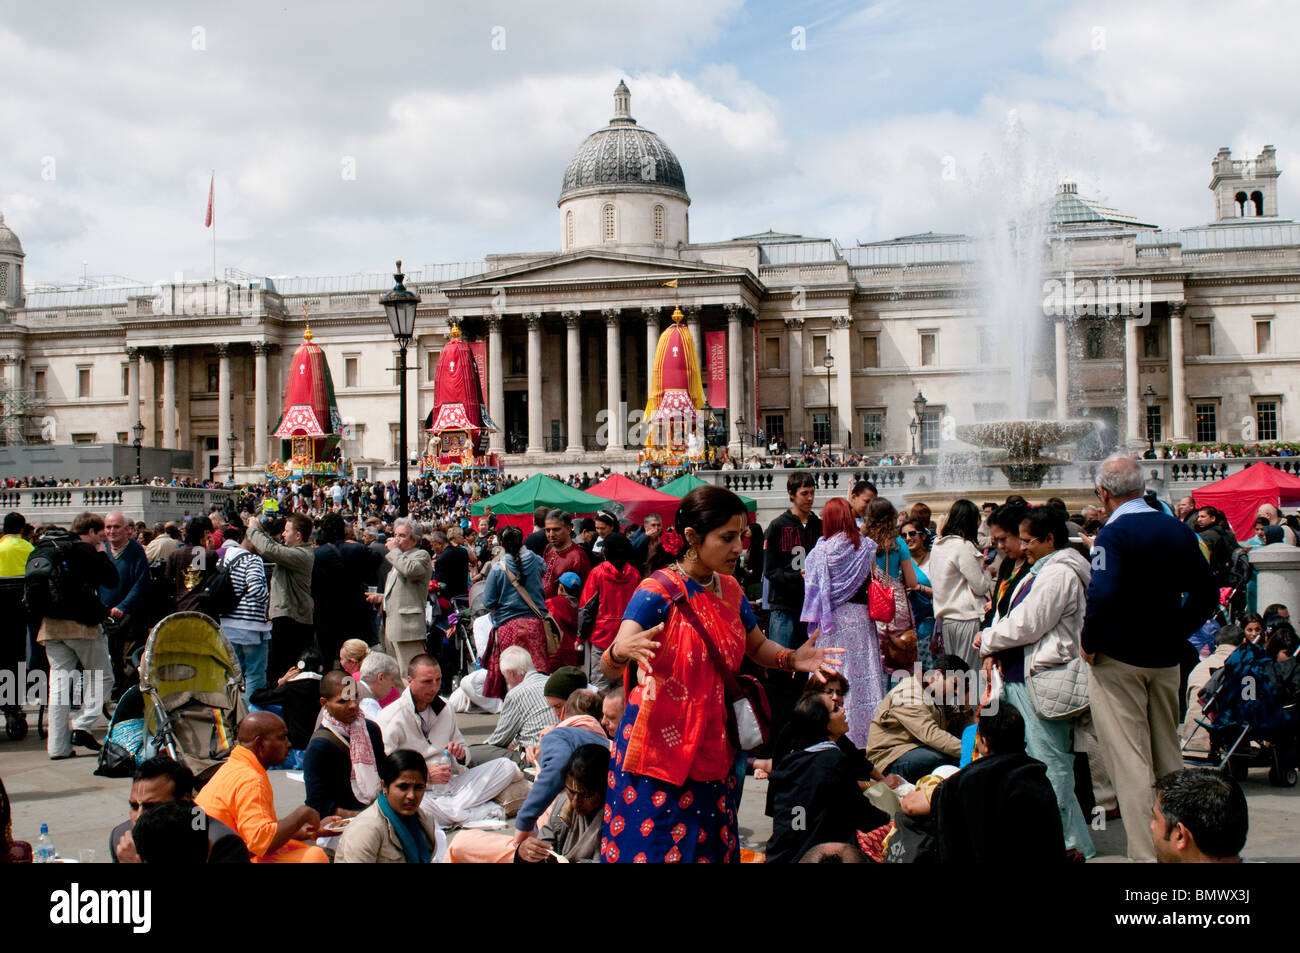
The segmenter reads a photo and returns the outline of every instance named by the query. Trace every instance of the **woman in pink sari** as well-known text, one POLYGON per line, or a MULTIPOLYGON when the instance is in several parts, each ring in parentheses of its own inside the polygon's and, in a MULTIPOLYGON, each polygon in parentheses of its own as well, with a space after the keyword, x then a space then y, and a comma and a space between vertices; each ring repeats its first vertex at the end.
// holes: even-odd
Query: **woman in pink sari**
POLYGON ((820 631, 819 645, 824 648, 844 648, 842 673, 853 689, 844 702, 849 728, 847 735, 856 747, 865 748, 871 720, 886 691, 876 627, 869 614, 868 595, 872 567, 877 548, 874 541, 860 534, 849 501, 836 497, 825 505, 822 515, 823 535, 805 559, 805 597, 801 620, 807 623, 809 633, 820 631))

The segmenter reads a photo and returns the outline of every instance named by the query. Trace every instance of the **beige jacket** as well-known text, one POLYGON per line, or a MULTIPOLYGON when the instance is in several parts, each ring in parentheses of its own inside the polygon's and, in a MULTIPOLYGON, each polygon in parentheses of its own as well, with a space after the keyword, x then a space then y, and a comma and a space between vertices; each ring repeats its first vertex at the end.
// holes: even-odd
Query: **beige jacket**
POLYGON ((949 731, 945 713, 925 690, 921 675, 914 675, 897 684, 885 697, 877 708, 869 729, 866 756, 882 773, 900 756, 923 745, 955 758, 961 755, 961 739, 949 731))
POLYGON ((933 547, 927 569, 933 590, 934 618, 967 621, 982 618, 984 611, 984 603, 991 590, 991 577, 984 571, 982 555, 975 545, 958 536, 943 536, 938 539, 933 547))
POLYGON ((387 553, 385 559, 393 567, 386 577, 383 598, 385 617, 385 636, 390 643, 425 641, 427 634, 425 608, 428 597, 428 588, 432 573, 431 555, 417 547, 405 552, 392 548, 387 553))
MULTIPOLYGON (((380 810, 377 802, 369 806, 356 816, 341 835, 334 862, 339 863, 406 863, 398 835, 392 824, 380 810)), ((436 856, 438 852, 437 825, 432 813, 421 809, 418 817, 430 845, 430 852, 436 856)))

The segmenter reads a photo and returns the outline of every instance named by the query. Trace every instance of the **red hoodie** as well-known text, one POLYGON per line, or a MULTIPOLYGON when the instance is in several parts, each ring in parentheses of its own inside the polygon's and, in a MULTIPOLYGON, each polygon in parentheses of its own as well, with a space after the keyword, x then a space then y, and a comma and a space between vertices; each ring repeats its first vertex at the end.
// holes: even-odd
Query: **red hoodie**
POLYGON ((596 566, 588 576, 579 601, 579 637, 588 638, 594 646, 603 650, 611 644, 617 634, 625 611, 642 578, 636 566, 629 562, 620 571, 607 561, 596 566))
POLYGON ((576 644, 578 621, 577 609, 569 597, 562 594, 546 600, 546 608, 556 625, 561 637, 560 647, 554 656, 548 656, 551 672, 561 667, 578 665, 580 657, 576 644))

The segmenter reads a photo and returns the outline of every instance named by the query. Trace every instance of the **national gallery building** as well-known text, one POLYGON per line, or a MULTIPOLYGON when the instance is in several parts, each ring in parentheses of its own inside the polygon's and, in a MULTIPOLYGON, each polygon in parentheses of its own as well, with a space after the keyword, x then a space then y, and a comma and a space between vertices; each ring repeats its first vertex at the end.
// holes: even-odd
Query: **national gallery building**
MULTIPOLYGON (((668 144, 633 118, 628 87, 618 84, 611 119, 579 145, 564 173, 558 199, 558 251, 489 255, 485 261, 407 269, 406 285, 422 297, 408 358, 408 446, 425 447, 419 429, 433 407, 435 368, 453 322, 481 355, 496 449, 509 454, 509 465, 557 472, 636 467, 637 412, 646 404, 656 341, 678 307, 701 355, 708 399, 734 455, 762 440, 808 441, 879 456, 933 449, 952 438, 944 421, 994 420, 1019 413, 1096 419, 1103 447, 1185 443, 1300 441, 1300 225, 1278 215, 1276 153, 1271 145, 1246 161, 1221 148, 1211 161, 1209 223, 1170 231, 1098 204, 1064 182, 1045 208, 1043 295, 1029 319, 1028 408, 1010 407, 1007 376, 1018 342, 981 298, 981 239, 926 233, 848 247, 829 239, 770 232, 717 241, 693 240, 685 173, 668 144), (919 391, 926 401, 918 422, 913 405, 919 391)), ((23 291, 24 255, 19 237, 0 220, 0 441, 6 444, 129 444, 139 421, 145 445, 190 452, 194 477, 226 479, 232 458, 239 481, 258 479, 281 447, 274 436, 291 355, 309 327, 328 359, 345 432, 344 453, 361 476, 390 477, 397 467, 399 391, 397 347, 378 299, 393 285, 389 275, 269 278, 227 270, 224 281, 23 291)))

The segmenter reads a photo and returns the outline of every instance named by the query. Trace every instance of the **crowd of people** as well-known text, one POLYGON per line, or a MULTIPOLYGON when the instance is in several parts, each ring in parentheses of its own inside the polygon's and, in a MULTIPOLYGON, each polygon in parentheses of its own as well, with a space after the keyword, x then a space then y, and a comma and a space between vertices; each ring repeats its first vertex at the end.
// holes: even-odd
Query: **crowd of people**
MULTIPOLYGON (((101 750, 100 714, 127 703, 138 680, 139 650, 154 622, 177 610, 213 608, 214 579, 227 579, 234 600, 210 612, 235 653, 249 707, 225 760, 203 779, 136 738, 130 818, 111 835, 114 861, 303 862, 732 862, 1083 861, 1095 855, 1096 818, 1123 818, 1130 860, 1238 860, 1246 837, 1246 800, 1231 776, 1184 767, 1179 738, 1201 718, 1200 691, 1242 646, 1285 665, 1299 647, 1284 606, 1220 606, 1220 587, 1236 564, 1236 539, 1214 513, 1150 499, 1138 461, 1117 455, 1098 468, 1097 503, 1070 514, 1063 501, 954 502, 938 526, 925 503, 900 511, 866 480, 817 506, 818 480, 806 469, 788 476, 789 509, 761 528, 734 493, 709 485, 689 492, 667 526, 657 515, 631 526, 611 512, 580 521, 560 510, 538 510, 531 531, 468 513, 468 504, 501 483, 418 481, 407 518, 396 516, 387 484, 243 488, 237 505, 149 527, 116 513, 82 515, 65 531, 6 515, 0 554, 0 591, 28 634, 0 663, 50 669, 48 756, 56 761, 101 750), (737 807, 748 777, 767 778, 768 843, 742 844, 737 807), (290 764, 304 771, 304 804, 278 809, 267 772, 290 764), (495 730, 480 744, 467 744, 457 717, 470 711, 496 716, 495 730), (51 551, 62 561, 51 587, 31 570, 51 551), (196 807, 210 819, 201 836, 179 830, 196 807), (75 700, 66 689, 79 670, 85 688, 75 700)), ((1262 514, 1261 544, 1281 540, 1285 528, 1277 511, 1262 514)))

